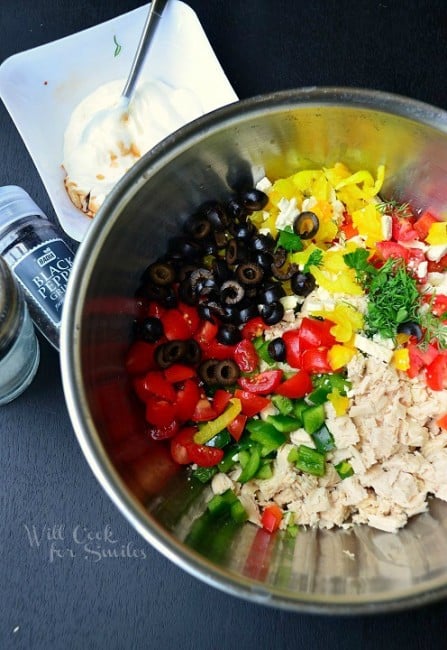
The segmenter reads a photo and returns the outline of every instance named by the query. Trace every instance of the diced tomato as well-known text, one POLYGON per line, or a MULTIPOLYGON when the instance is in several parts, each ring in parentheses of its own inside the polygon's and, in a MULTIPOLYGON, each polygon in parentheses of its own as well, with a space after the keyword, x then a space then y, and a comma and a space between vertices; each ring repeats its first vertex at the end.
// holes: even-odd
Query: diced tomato
POLYGON ((196 422, 207 421, 216 418, 217 414, 212 405, 206 397, 202 397, 197 402, 191 419, 196 422))
POLYGON ((274 392, 281 381, 283 373, 281 370, 268 370, 249 377, 242 377, 238 380, 242 390, 261 395, 265 395, 274 392))
POLYGON ((242 328, 241 332, 244 339, 252 340, 252 339, 262 335, 267 326, 261 317, 254 317, 246 322, 242 328))
POLYGON ((260 395, 257 395, 251 392, 238 389, 236 389, 234 395, 237 398, 241 401, 242 409, 242 413, 248 417, 252 417, 257 414, 265 408, 271 403, 269 399, 260 395))
POLYGON ((436 424, 440 427, 444 429, 447 429, 447 414, 445 414, 436 420, 436 424))
POLYGON ((126 364, 126 370, 132 375, 141 375, 151 369, 156 369, 156 364, 154 358, 154 354, 157 344, 148 343, 138 340, 133 343, 128 351, 125 364, 126 364))
POLYGON ((396 242, 402 241, 403 242, 407 242, 416 240, 419 236, 417 232, 413 227, 414 223, 414 219, 410 218, 400 218, 395 213, 392 217, 392 239, 396 242))
POLYGON ((179 424, 176 419, 172 421, 172 422, 164 426, 156 426, 150 425, 146 431, 153 440, 163 440, 171 438, 178 433, 179 429, 179 424))
POLYGON ((218 330, 218 325, 209 321, 204 321, 196 332, 194 337, 201 347, 209 343, 214 340, 217 334, 218 330))
POLYGON ((327 348, 315 348, 313 349, 304 350, 301 356, 301 368, 310 373, 329 373, 333 371, 328 361, 328 352, 327 348))
POLYGON ((241 413, 228 425, 227 429, 234 440, 239 441, 245 428, 246 423, 248 418, 248 416, 241 413))
POLYGON ((423 241, 425 240, 429 232, 431 225, 439 220, 434 214, 427 210, 421 214, 421 215, 416 221, 413 226, 415 230, 418 234, 419 238, 423 241))
POLYGON ((183 384, 183 386, 177 390, 177 396, 175 404, 176 406, 176 418, 182 423, 191 420, 197 404, 200 398, 200 390, 197 382, 193 379, 187 379, 183 384))
POLYGON ((225 390, 220 388, 215 391, 212 402, 212 405, 216 415, 220 415, 225 409, 229 402, 232 397, 232 394, 225 390))
POLYGON ((201 346, 203 359, 215 359, 220 360, 231 359, 234 357, 235 345, 225 345, 214 339, 208 343, 201 346))
POLYGON ((275 532, 279 527, 283 517, 282 511, 277 504, 273 504, 266 507, 263 512, 261 518, 262 527, 266 530, 271 533, 275 532))
POLYGON ((429 273, 436 272, 445 272, 447 268, 447 254, 446 254, 437 262, 436 262, 429 260, 428 263, 428 269, 427 269, 429 273))
POLYGON ((334 323, 326 319, 322 320, 313 319, 308 317, 303 317, 298 333, 299 331, 300 350, 303 351, 306 349, 322 347, 330 348, 336 341, 334 336, 330 333, 330 329, 334 326, 334 323))
POLYGON ((376 252, 379 258, 385 261, 391 258, 401 258, 407 263, 409 256, 409 252, 407 248, 396 242, 390 241, 381 241, 376 244, 376 252))
POLYGON ((185 340, 191 337, 192 334, 191 329, 186 319, 184 318, 182 313, 177 309, 167 309, 162 319, 165 335, 168 340, 185 340))
POLYGON ((189 464, 191 461, 189 453, 189 449, 195 444, 193 438, 198 429, 192 426, 183 429, 171 440, 170 447, 172 457, 178 464, 189 464))
POLYGON ((344 211, 344 217, 343 222, 340 227, 340 229, 345 235, 346 239, 350 239, 355 236, 359 234, 358 230, 353 224, 351 215, 344 211))
POLYGON ((162 371, 150 371, 145 375, 144 382, 144 387, 147 392, 157 396, 168 401, 173 402, 176 400, 176 392, 171 384, 165 377, 162 371))
POLYGON ((258 366, 259 361, 257 352, 252 342, 247 339, 242 339, 236 346, 234 352, 234 360, 237 364, 242 372, 249 373, 255 371, 258 366))
POLYGON ((283 333, 282 338, 284 342, 286 349, 286 360, 289 365, 293 368, 301 368, 301 359, 300 338, 298 330, 290 330, 283 333))
POLYGON ((214 466, 222 460, 224 453, 222 449, 217 448, 204 445, 199 445, 194 442, 194 436, 197 431, 197 427, 188 427, 181 430, 171 441, 170 447, 172 456, 177 463, 182 464, 197 463, 199 466, 206 467, 214 466))
POLYGON ((169 425, 176 417, 176 404, 149 394, 146 400, 146 419, 150 424, 161 427, 169 425))
POLYGON ((439 352, 436 346, 432 344, 423 349, 411 340, 407 345, 409 356, 410 367, 407 371, 407 375, 411 378, 416 377, 421 371, 425 367, 431 364, 439 354, 439 352))
POLYGON ((309 373, 303 370, 299 370, 295 375, 281 383, 275 390, 276 393, 292 399, 302 398, 313 390, 312 382, 309 373))
POLYGON ((192 367, 181 364, 173 364, 164 370, 164 375, 167 381, 175 384, 176 383, 183 382, 187 379, 192 378, 196 376, 196 372, 192 367))
POLYGON ((435 316, 439 317, 447 312, 447 296, 442 294, 437 294, 432 301, 430 298, 431 306, 431 311, 435 316))
POLYGON ((185 303, 179 303, 178 308, 189 328, 192 337, 198 329, 200 325, 200 318, 197 309, 193 306, 188 305, 185 303))
POLYGON ((440 391, 447 387, 447 354, 441 352, 428 366, 426 372, 426 378, 427 384, 433 391, 440 391))
POLYGON ((162 307, 159 303, 155 301, 151 301, 148 306, 147 312, 147 316, 154 317, 161 319, 162 319, 166 311, 166 308, 162 307))

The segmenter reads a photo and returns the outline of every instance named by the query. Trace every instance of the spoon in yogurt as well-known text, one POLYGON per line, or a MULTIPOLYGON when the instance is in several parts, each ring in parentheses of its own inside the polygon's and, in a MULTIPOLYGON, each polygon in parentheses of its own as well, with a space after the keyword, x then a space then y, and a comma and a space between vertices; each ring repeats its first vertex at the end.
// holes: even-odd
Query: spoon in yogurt
POLYGON ((152 0, 132 64, 128 77, 121 96, 124 104, 128 104, 133 94, 135 88, 144 63, 146 55, 153 40, 156 30, 168 1, 169 0, 152 0))

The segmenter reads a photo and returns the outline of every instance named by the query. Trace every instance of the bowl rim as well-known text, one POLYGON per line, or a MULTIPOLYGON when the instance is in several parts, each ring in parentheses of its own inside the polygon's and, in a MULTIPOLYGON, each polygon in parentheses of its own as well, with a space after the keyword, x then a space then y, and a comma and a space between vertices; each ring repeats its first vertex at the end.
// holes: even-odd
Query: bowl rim
POLYGON ((76 254, 68 285, 62 317, 60 354, 62 382, 67 408, 77 439, 91 469, 104 490, 132 526, 149 544, 183 570, 206 583, 229 594, 252 602, 297 612, 331 615, 376 614, 418 607, 447 597, 447 581, 439 579, 433 579, 412 587, 374 595, 351 594, 345 595, 296 593, 296 598, 278 588, 267 589, 253 579, 241 578, 215 565, 177 540, 165 530, 131 494, 108 458, 93 422, 82 385, 80 352, 82 307, 96 256, 125 203, 135 195, 143 184, 182 151, 214 132, 225 129, 242 115, 253 117, 260 113, 277 111, 309 104, 361 108, 387 113, 419 122, 447 134, 447 111, 404 96, 382 91, 344 87, 318 87, 314 86, 273 92, 237 101, 201 117, 167 137, 141 158, 117 184, 105 201, 89 229, 76 254))

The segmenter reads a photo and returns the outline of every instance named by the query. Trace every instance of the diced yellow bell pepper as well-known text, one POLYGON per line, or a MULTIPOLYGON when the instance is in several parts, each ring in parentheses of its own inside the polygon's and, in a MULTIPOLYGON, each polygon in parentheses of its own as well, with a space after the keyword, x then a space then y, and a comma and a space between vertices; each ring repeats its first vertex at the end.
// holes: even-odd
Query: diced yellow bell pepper
POLYGON ((332 369, 334 371, 338 370, 343 367, 346 366, 356 353, 356 351, 353 347, 346 345, 335 344, 328 350, 328 362, 332 369))
POLYGON ((324 271, 315 266, 311 266, 310 269, 311 274, 313 275, 319 286, 331 293, 345 293, 351 295, 363 295, 364 292, 361 286, 356 282, 355 273, 352 269, 347 269, 347 270, 337 274, 331 274, 324 271))
POLYGON ((408 370, 410 366, 409 353, 408 348, 401 348, 403 349, 398 349, 394 351, 392 362, 394 367, 399 370, 404 371, 408 370))
POLYGON ((368 248, 373 248, 378 242, 383 240, 383 232, 381 215, 379 211, 375 208, 374 204, 370 204, 362 208, 353 212, 352 215, 352 220, 353 224, 357 229, 360 235, 366 238, 366 244, 368 248))
POLYGON ((430 225, 429 232, 426 238, 426 242, 432 245, 443 245, 447 244, 447 222, 437 222, 430 225))
POLYGON ((334 388, 331 393, 328 394, 328 400, 332 405, 335 411, 336 416, 341 416, 345 415, 349 407, 349 398, 346 396, 342 396, 337 388, 334 388))

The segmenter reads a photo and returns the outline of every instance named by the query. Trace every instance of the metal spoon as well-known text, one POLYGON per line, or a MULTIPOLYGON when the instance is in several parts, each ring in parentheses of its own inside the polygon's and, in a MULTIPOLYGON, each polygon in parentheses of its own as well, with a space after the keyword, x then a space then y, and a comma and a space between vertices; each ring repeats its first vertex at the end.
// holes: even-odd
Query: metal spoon
POLYGON ((167 4, 168 0, 152 0, 136 52, 128 77, 121 96, 128 104, 136 86, 145 58, 164 10, 167 4))

